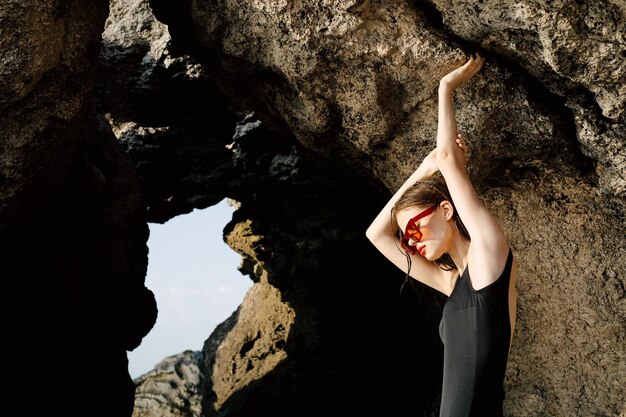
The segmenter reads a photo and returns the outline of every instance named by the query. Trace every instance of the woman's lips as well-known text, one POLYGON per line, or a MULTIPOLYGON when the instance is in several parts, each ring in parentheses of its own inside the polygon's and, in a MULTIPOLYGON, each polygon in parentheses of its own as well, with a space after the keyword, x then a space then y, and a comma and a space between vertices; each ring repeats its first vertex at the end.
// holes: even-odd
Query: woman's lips
POLYGON ((417 247, 419 254, 420 252, 420 255, 424 256, 425 250, 425 245, 421 245, 423 246, 418 246, 418 249, 417 247))

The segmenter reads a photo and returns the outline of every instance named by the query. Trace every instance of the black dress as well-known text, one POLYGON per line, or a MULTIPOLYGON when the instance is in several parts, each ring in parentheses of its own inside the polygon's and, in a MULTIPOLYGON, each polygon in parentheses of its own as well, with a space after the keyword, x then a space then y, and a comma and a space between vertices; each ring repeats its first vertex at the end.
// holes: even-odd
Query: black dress
POLYGON ((444 363, 443 384, 440 417, 503 417, 504 381, 510 343, 511 331, 508 296, 512 261, 512 253, 510 249, 504 270, 499 278, 491 284, 477 291, 472 288, 468 266, 457 281, 453 290, 445 304, 439 330, 444 346, 444 363))

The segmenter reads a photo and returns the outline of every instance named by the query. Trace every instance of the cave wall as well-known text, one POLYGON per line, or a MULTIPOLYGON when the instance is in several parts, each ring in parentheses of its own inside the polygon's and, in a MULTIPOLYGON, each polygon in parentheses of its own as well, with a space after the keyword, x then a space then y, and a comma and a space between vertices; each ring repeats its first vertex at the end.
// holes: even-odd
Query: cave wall
POLYGON ((161 415, 202 416, 383 414, 436 416, 441 378, 441 344, 436 330, 444 298, 414 281, 399 295, 403 274, 384 260, 365 239, 364 231, 382 205, 433 147, 436 128, 436 89, 439 78, 471 52, 479 49, 488 59, 477 79, 456 93, 458 124, 469 140, 471 153, 468 169, 484 201, 501 221, 520 265, 517 322, 506 379, 506 416, 624 416, 626 399, 624 236, 625 180, 624 4, 619 2, 495 2, 258 1, 168 2, 164 0, 93 2, 62 0, 46 3, 9 1, 0 5, 0 23, 17 30, 2 32, 0 179, 0 269, 13 296, 7 307, 14 379, 10 395, 29 404, 32 415, 59 410, 64 414, 127 415, 161 415), (128 376, 125 351, 135 349, 157 319, 153 295, 143 284, 147 262, 147 225, 214 204, 231 197, 239 207, 224 231, 224 240, 242 255, 241 272, 255 282, 237 312, 208 336, 203 352, 181 354, 180 364, 169 362, 133 384, 128 376))
POLYGON ((167 2, 151 1, 156 16, 168 25, 173 40, 205 64, 212 80, 236 102, 252 109, 269 129, 295 139, 306 148, 345 165, 345 170, 378 179, 391 195, 434 145, 436 127, 436 89, 439 78, 477 49, 488 58, 479 78, 456 93, 458 123, 468 138, 471 150, 469 171, 485 201, 502 222, 520 264, 518 323, 506 382, 508 415, 616 415, 623 411, 624 360, 624 187, 625 183, 624 62, 624 7, 617 2, 527 2, 495 5, 491 3, 337 1, 320 3, 235 1, 191 2, 174 9, 167 2))
POLYGON ((146 201, 136 168, 113 134, 110 126, 96 111, 91 99, 95 83, 101 36, 108 11, 107 1, 4 1, 0 6, 2 64, 0 72, 0 274, 5 284, 4 313, 8 366, 5 370, 5 394, 14 404, 14 412, 25 415, 53 414, 75 416, 88 414, 96 416, 131 415, 133 408, 134 384, 128 373, 127 350, 134 349, 156 320, 156 307, 153 295, 143 284, 146 271, 148 230, 145 211, 146 201))
POLYGON ((5 1, 0 7, 0 21, 4 30, 0 42, 3 54, 0 80, 1 127, 2 131, 0 176, 1 220, 0 247, 4 262, 26 240, 45 209, 45 205, 68 172, 72 154, 78 140, 76 133, 85 118, 81 116, 92 87, 100 36, 98 26, 102 26, 107 12, 107 2, 99 1, 89 6, 80 1, 38 2, 5 1), (48 182, 38 181, 40 177, 47 177, 48 182))

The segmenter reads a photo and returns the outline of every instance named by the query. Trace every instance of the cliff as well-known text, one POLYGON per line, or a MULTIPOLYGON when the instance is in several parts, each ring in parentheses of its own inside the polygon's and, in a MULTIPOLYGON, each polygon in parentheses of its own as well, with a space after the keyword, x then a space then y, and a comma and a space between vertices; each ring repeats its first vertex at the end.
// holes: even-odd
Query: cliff
POLYGON ((442 349, 437 330, 444 297, 417 282, 399 296, 403 273, 388 263, 365 238, 365 229, 390 196, 434 146, 439 77, 477 50, 488 59, 476 80, 456 92, 457 120, 471 147, 468 171, 485 203, 501 222, 520 266, 517 321, 505 383, 507 416, 624 416, 626 412, 626 294, 624 225, 626 204, 626 5, 618 1, 563 2, 364 1, 125 1, 58 0, 46 3, 10 0, 0 5, 2 62, 0 76, 0 272, 9 284, 6 317, 9 325, 10 393, 29 415, 52 411, 72 415, 143 416, 356 415, 437 416, 442 349), (233 219, 224 229, 224 240, 243 256, 240 271, 255 282, 237 312, 208 336, 202 353, 184 353, 133 383, 128 375, 126 353, 138 346, 158 317, 154 297, 144 283, 147 261, 148 222, 162 223, 175 216, 215 204, 226 197, 238 203, 233 219))

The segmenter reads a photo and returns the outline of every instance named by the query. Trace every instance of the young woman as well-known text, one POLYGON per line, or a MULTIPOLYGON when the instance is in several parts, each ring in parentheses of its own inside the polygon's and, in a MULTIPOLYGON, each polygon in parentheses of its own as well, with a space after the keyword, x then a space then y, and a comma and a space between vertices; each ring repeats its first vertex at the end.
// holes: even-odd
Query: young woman
POLYGON ((394 195, 368 228, 366 235, 379 251, 402 270, 408 268, 407 275, 447 295, 439 330, 444 346, 444 364, 442 395, 440 417, 499 417, 503 415, 504 379, 514 326, 516 301, 515 288, 517 268, 505 236, 497 221, 478 197, 465 169, 467 147, 464 138, 457 130, 452 95, 455 89, 464 84, 482 68, 485 59, 477 54, 463 65, 442 77, 439 87, 438 125, 436 147, 394 195))

